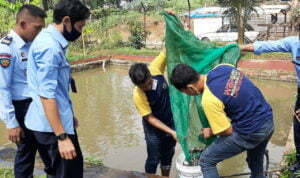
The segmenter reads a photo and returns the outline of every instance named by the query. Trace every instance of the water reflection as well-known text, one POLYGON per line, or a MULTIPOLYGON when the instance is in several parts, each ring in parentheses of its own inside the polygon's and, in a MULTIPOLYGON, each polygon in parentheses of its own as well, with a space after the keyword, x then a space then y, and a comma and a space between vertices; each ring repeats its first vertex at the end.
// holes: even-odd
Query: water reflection
POLYGON ((73 101, 76 114, 80 121, 79 133, 81 144, 85 153, 104 159, 105 164, 118 168, 130 170, 131 169, 136 170, 136 165, 139 165, 138 170, 143 170, 143 166, 140 164, 139 157, 145 159, 143 132, 141 123, 141 119, 137 113, 132 101, 132 84, 127 74, 128 68, 110 67, 104 72, 101 68, 85 72, 77 73, 73 75, 76 80, 79 93, 77 94, 72 94, 73 101), (134 160, 133 158, 139 158, 134 160))

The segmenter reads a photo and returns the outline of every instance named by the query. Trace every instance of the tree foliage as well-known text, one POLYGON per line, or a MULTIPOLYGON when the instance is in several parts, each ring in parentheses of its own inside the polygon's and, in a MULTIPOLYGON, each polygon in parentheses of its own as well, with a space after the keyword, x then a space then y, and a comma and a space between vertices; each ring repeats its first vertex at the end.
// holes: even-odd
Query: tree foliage
POLYGON ((84 4, 85 2, 91 9, 102 8, 105 6, 113 7, 117 8, 121 8, 120 7, 121 0, 84 0, 84 4))
POLYGON ((259 5, 262 1, 263 2, 262 0, 217 0, 217 1, 221 6, 229 8, 225 11, 224 10, 224 15, 230 18, 231 19, 231 23, 236 23, 238 27, 238 42, 240 43, 244 43, 245 37, 245 27, 253 12, 257 12, 256 11, 254 7, 259 5))
POLYGON ((147 31, 146 33, 141 22, 135 21, 131 21, 128 23, 131 36, 129 38, 129 42, 131 47, 133 47, 137 49, 141 49, 141 48, 145 47, 146 44, 144 43, 147 35, 147 31))
POLYGON ((9 0, 11 1, 5 0, 0 0, 0 25, 1 23, 0 30, 0 37, 2 37, 7 34, 8 30, 12 28, 15 23, 15 16, 20 7, 24 4, 28 3, 33 4, 39 6, 41 5, 41 0, 9 0))
POLYGON ((291 9, 290 14, 291 18, 290 19, 291 26, 291 30, 294 34, 297 30, 300 31, 300 5, 299 0, 293 0, 291 3, 291 9))

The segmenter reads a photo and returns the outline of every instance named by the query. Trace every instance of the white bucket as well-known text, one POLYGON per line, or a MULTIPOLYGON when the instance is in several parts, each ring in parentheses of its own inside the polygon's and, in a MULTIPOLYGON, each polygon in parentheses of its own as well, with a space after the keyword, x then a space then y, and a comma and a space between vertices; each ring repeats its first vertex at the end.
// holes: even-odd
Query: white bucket
POLYGON ((178 178, 203 178, 203 177, 200 166, 188 166, 184 165, 185 157, 184 153, 182 152, 181 152, 176 160, 176 169, 178 174, 178 178))

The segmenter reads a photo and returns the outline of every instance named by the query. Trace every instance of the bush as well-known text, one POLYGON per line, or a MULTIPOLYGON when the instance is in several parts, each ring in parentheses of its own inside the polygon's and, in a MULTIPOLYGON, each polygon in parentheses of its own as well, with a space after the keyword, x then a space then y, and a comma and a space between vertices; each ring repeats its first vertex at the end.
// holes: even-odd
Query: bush
POLYGON ((144 47, 145 47, 145 43, 146 35, 141 22, 133 21, 131 21, 128 23, 129 27, 131 36, 129 38, 129 42, 130 46, 136 48, 136 49, 140 49, 144 47))
POLYGON ((2 37, 6 35, 7 35, 7 34, 11 28, 15 25, 15 16, 14 12, 11 11, 7 9, 1 7, 0 10, 0 25, 1 23, 0 30, 0 37, 2 37))
POLYGON ((101 48, 106 49, 118 48, 123 47, 125 46, 125 42, 123 42, 122 37, 119 32, 113 31, 111 35, 107 35, 102 41, 100 45, 101 48))

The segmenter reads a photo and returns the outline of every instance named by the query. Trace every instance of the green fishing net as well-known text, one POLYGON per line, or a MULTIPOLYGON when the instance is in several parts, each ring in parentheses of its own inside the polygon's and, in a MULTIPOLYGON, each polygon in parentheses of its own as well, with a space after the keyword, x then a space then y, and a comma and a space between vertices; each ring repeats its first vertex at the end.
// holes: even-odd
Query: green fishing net
MULTIPOLYGON (((206 74, 215 66, 222 63, 228 63, 236 66, 237 63, 240 58, 240 50, 238 46, 234 44, 232 44, 225 46, 219 47, 214 43, 207 42, 197 39, 192 32, 185 30, 181 22, 177 17, 164 12, 163 15, 165 19, 166 29, 165 40, 167 59, 168 77, 176 65, 182 63, 192 66, 195 70, 201 74, 206 74)), ((187 161, 191 164, 196 164, 202 150, 214 141, 215 138, 205 139, 200 135, 201 128, 208 128, 209 126, 208 122, 201 105, 201 96, 188 96, 178 91, 175 87, 171 85, 169 93, 170 93, 171 104, 177 135, 181 146, 187 161)))

